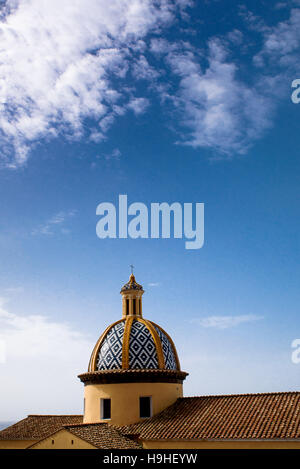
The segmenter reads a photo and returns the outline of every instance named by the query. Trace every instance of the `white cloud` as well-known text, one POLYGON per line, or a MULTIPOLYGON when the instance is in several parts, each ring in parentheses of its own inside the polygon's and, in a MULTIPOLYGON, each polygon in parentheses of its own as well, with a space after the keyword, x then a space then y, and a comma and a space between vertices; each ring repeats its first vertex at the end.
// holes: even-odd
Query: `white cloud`
POLYGON ((61 211, 56 214, 44 223, 40 225, 32 231, 32 235, 53 235, 59 228, 61 233, 65 234, 70 233, 68 229, 61 226, 69 219, 74 217, 78 211, 74 210, 70 210, 69 212, 61 211))
POLYGON ((196 148, 208 148, 231 157, 235 153, 244 153, 272 124, 274 109, 286 90, 287 71, 298 71, 300 38, 300 9, 293 8, 289 19, 271 27, 245 9, 241 10, 248 27, 262 40, 262 48, 253 58, 253 65, 248 65, 247 81, 241 78, 240 58, 234 57, 230 48, 245 46, 248 36, 235 28, 220 39, 213 36, 202 49, 196 49, 186 41, 169 42, 163 36, 164 28, 174 23, 177 11, 183 14, 183 9, 193 4, 188 0, 112 0, 108 2, 104 0, 52 0, 48 2, 39 0, 9 0, 0 17, 0 139, 2 152, 0 160, 5 166, 18 167, 26 162, 30 150, 37 142, 63 135, 67 138, 79 139, 84 136, 93 142, 100 143, 107 138, 107 133, 116 120, 131 110, 138 116, 147 110, 151 102, 144 96, 136 97, 139 80, 147 80, 158 93, 163 104, 168 98, 176 109, 171 118, 178 117, 183 126, 180 142, 196 148), (160 60, 164 58, 172 73, 166 73, 160 60), (148 33, 160 33, 153 37, 148 37, 148 33), (130 76, 130 86, 124 81, 130 76), (89 118, 89 126, 84 125, 89 118))
POLYGON ((6 345, 7 357, 7 361, 18 359, 36 358, 41 359, 55 359, 69 362, 73 360, 74 354, 78 357, 90 344, 87 339, 81 332, 75 330, 67 323, 53 321, 46 317, 41 315, 19 315, 8 312, 4 307, 7 300, 4 298, 0 298, 0 338, 6 345), (70 351, 70 355, 65 353, 66 349, 70 351))
POLYGON ((121 155, 121 151, 117 148, 116 148, 110 153, 112 154, 106 155, 107 160, 108 159, 120 159, 121 155))
POLYGON ((176 43, 171 43, 165 39, 163 38, 153 38, 152 40, 151 38, 150 48, 151 52, 152 52, 159 55, 171 52, 172 50, 176 50, 177 48, 178 47, 176 43))
MULTIPOLYGON (((78 0, 53 0, 49 2, 38 0, 8 1, 11 11, 3 15, 0 25, 0 134, 3 148, 2 161, 13 167, 23 164, 27 159, 30 146, 39 139, 52 137, 62 133, 78 138, 84 133, 83 122, 88 117, 100 122, 101 131, 105 132, 114 120, 116 113, 113 106, 118 103, 121 109, 127 101, 126 90, 119 93, 111 81, 112 76, 115 80, 124 78, 129 65, 130 51, 144 48, 142 39, 150 30, 156 30, 172 21, 176 7, 182 7, 182 1, 177 4, 168 0, 161 0, 157 2, 150 0, 91 0, 84 1, 78 0), (9 157, 12 146, 15 152, 15 158, 9 157)), ((101 134, 93 133, 91 139, 101 139, 101 134)))
POLYGON ((149 105, 150 104, 148 99, 144 98, 134 98, 129 102, 128 107, 130 109, 137 115, 143 114, 149 105))
POLYGON ((262 320, 264 317, 256 315, 249 314, 249 315, 225 316, 209 316, 204 318, 196 319, 192 320, 192 322, 206 328, 210 328, 225 329, 234 327, 239 325, 243 323, 247 323, 262 320))
POLYGON ((145 57, 146 56, 141 55, 135 62, 132 67, 132 72, 133 76, 137 79, 149 80, 150 81, 155 80, 158 76, 159 78, 159 72, 158 72, 150 65, 145 57))
POLYGON ((174 73, 180 77, 179 91, 171 98, 180 113, 182 124, 188 129, 189 135, 188 139, 185 134, 180 143, 184 143, 195 148, 200 147, 209 148, 230 156, 235 153, 245 153, 253 141, 259 138, 262 134, 271 124, 271 115, 272 107, 268 97, 264 96, 253 86, 247 85, 238 79, 238 68, 234 63, 229 61, 227 51, 219 39, 212 39, 209 43, 207 58, 208 66, 204 71, 199 63, 203 52, 190 51, 176 52, 169 53, 167 59, 174 73))
MULTIPOLYGON (((300 39, 300 30, 299 26, 300 22, 300 9, 296 8, 291 10, 289 19, 278 24, 272 27, 265 27, 261 29, 264 34, 264 42, 262 50, 259 52, 258 56, 270 60, 278 65, 286 66, 290 61, 291 57, 296 58, 295 53, 299 51, 300 39)), ((267 64, 262 62, 262 66, 267 64)), ((295 65, 294 60, 292 65, 295 65)))
POLYGON ((2 354, 0 358, 1 382, 1 396, 0 411, 2 419, 11 420, 22 417, 28 413, 68 413, 81 411, 81 407, 83 392, 82 386, 76 375, 87 370, 89 356, 93 345, 89 338, 66 322, 54 320, 42 315, 27 315, 8 312, 5 306, 5 299, 0 298, 0 343, 2 354))
POLYGON ((104 133, 95 129, 92 129, 90 135, 90 140, 95 143, 99 143, 106 139, 106 137, 104 133))
MULTIPOLYGON (((95 158, 108 161, 115 161, 119 160, 122 154, 120 150, 117 147, 110 152, 108 153, 104 153, 100 155, 96 155, 98 156, 95 158)), ((96 166, 96 163, 95 164, 96 166)))
POLYGON ((239 45, 239 51, 246 48, 247 35, 235 29, 222 38, 212 37, 206 45, 206 49, 197 49, 187 42, 179 41, 171 43, 164 38, 152 39, 150 49, 155 56, 163 57, 171 70, 173 78, 169 79, 168 87, 157 87, 163 102, 168 98, 177 110, 176 116, 183 126, 178 143, 182 143, 197 148, 207 148, 212 150, 216 159, 223 156, 231 157, 237 153, 244 154, 272 126, 275 111, 283 98, 289 99, 290 84, 293 74, 297 75, 300 63, 300 9, 293 8, 290 14, 290 18, 271 27, 267 26, 262 18, 255 17, 250 11, 242 13, 249 29, 259 37, 257 43, 262 42, 261 50, 253 58, 253 64, 243 65, 240 58, 235 56, 234 49, 239 45), (247 69, 247 80, 241 77, 247 69), (175 84, 174 76, 179 78, 179 85, 175 84))
POLYGON ((234 29, 234 30, 229 32, 227 36, 228 40, 233 43, 233 44, 238 45, 242 44, 243 40, 243 34, 240 30, 234 29))

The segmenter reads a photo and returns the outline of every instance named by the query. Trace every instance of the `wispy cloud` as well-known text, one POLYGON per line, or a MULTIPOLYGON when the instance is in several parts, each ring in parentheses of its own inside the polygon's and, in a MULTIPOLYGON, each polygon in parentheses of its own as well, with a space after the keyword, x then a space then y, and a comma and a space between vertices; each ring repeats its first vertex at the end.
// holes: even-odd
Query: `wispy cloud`
POLYGON ((40 225, 32 231, 31 235, 52 235, 58 231, 63 234, 67 234, 71 231, 69 229, 64 227, 65 222, 75 216, 77 212, 76 210, 71 210, 66 212, 63 211, 59 212, 49 219, 44 223, 40 225))
POLYGON ((296 71, 300 61, 299 51, 300 45, 300 7, 291 9, 289 18, 271 27, 266 26, 263 22, 258 28, 256 25, 256 29, 263 34, 263 47, 254 57, 254 62, 256 66, 264 68, 267 67, 267 70, 273 71, 275 66, 276 71, 282 73, 288 68, 296 71))
MULTIPOLYGON (((98 122, 100 127, 98 138, 107 130, 118 114, 114 106, 126 109, 131 98, 132 92, 112 84, 125 77, 130 63, 130 56, 143 47, 142 39, 151 30, 159 31, 159 28, 172 22, 176 9, 181 9, 190 2, 163 0, 155 2, 148 0, 88 0, 83 3, 81 0, 52 0, 48 3, 36 0, 9 1, 9 8, 3 7, 0 29, 0 130, 3 151, 2 160, 13 167, 23 164, 27 159, 30 146, 37 140, 64 134, 78 138, 84 134, 84 122, 86 118, 91 118, 98 122), (11 158, 11 146, 14 150, 15 157, 11 158)), ((131 106, 137 114, 146 107, 132 101, 131 106)), ((139 70, 146 69, 145 63, 135 63, 139 70)), ((95 128, 91 137, 95 139, 95 128)))
POLYGON ((106 160, 119 160, 122 154, 120 150, 117 148, 116 148, 111 151, 112 152, 102 154, 97 156, 97 158, 101 159, 103 158, 106 160))
POLYGON ((148 286, 151 287, 156 287, 160 286, 160 283, 158 282, 152 282, 148 283, 148 286))
POLYGON ((263 320, 263 316, 254 315, 250 314, 248 315, 226 316, 210 316, 202 318, 193 319, 192 322, 206 328, 210 328, 225 329, 235 327, 241 324, 263 320))
POLYGON ((135 115, 139 115, 143 113, 147 109, 150 104, 149 100, 145 98, 134 98, 129 102, 128 107, 130 109, 134 112, 135 115))
POLYGON ((95 156, 97 161, 92 161, 91 166, 90 164, 91 169, 93 169, 97 168, 99 163, 103 164, 103 160, 107 165, 115 163, 119 161, 122 155, 122 153, 117 147, 110 152, 106 153, 102 153, 95 156))
POLYGON ((176 117, 182 128, 175 124, 181 138, 176 142, 198 148, 206 148, 221 156, 232 157, 236 154, 245 154, 254 143, 263 136, 272 125, 276 109, 284 97, 288 98, 291 77, 298 73, 300 61, 300 8, 295 8, 290 11, 290 18, 271 27, 247 10, 242 10, 247 31, 256 35, 258 44, 262 44, 259 52, 252 56, 247 49, 249 64, 241 63, 240 51, 247 48, 247 36, 235 28, 223 37, 211 37, 201 49, 193 46, 188 42, 179 41, 169 42, 165 38, 152 39, 150 51, 163 59, 171 72, 168 87, 159 85, 157 89, 164 103, 167 99, 176 109, 176 117), (179 83, 174 86, 176 76, 179 83), (243 74, 247 68, 247 77, 243 74), (238 48, 239 56, 235 53, 238 48))
POLYGON ((0 297, 0 340, 6 345, 6 357, 8 361, 18 359, 36 358, 41 359, 42 357, 50 359, 57 358, 57 364, 61 360, 71 361, 71 356, 75 354, 79 356, 81 350, 86 350, 86 347, 91 345, 81 332, 74 330, 68 323, 60 322, 56 322, 43 315, 20 315, 8 312, 5 306, 7 299, 0 297), (64 354, 67 349, 68 354, 64 354), (68 356, 71 351, 70 358, 68 356))
POLYGON ((138 117, 151 107, 154 89, 161 99, 162 108, 168 99, 166 109, 170 110, 168 124, 180 134, 177 142, 197 148, 206 148, 230 158, 236 153, 244 154, 272 125, 276 107, 289 88, 286 84, 290 73, 298 71, 300 59, 300 15, 299 2, 294 1, 289 18, 271 26, 241 6, 239 15, 244 18, 245 32, 234 28, 223 36, 210 37, 199 47, 195 42, 181 39, 179 29, 178 38, 171 42, 165 39, 167 28, 175 23, 178 11, 185 19, 184 9, 193 4, 188 0, 112 0, 108 2, 104 0, 52 0, 48 3, 37 0, 12 0, 3 5, 0 17, 0 138, 2 152, 0 160, 4 165, 16 168, 26 162, 31 148, 38 142, 64 135, 68 139, 84 138, 98 144, 107 139, 108 132, 117 119, 132 111, 138 117), (257 43, 262 45, 253 57, 248 49, 247 65, 242 63, 240 51, 247 49, 247 31, 257 35, 257 43), (150 86, 140 87, 140 80, 146 80, 150 86))
POLYGON ((238 70, 236 65, 228 60, 227 51, 219 39, 213 39, 209 41, 207 57, 208 65, 205 71, 202 70, 197 53, 188 52, 171 54, 168 59, 174 72, 181 77, 179 89, 174 101, 182 116, 182 123, 189 131, 189 137, 184 136, 182 142, 196 148, 201 147, 211 148, 225 154, 240 153, 245 153, 253 140, 260 137, 262 133, 270 124, 270 111, 267 99, 258 93, 255 87, 248 86, 237 78, 238 70))
POLYGON ((0 412, 3 419, 10 420, 23 417, 25 413, 57 413, 61 412, 74 413, 81 412, 82 392, 81 384, 76 376, 87 369, 88 358, 93 345, 89 337, 65 321, 54 320, 41 314, 18 314, 9 312, 3 298, 0 298, 0 349, 1 395, 0 412), (12 401, 12 390, 19 387, 22 382, 22 399, 14 399, 14 406, 6 404, 12 401))

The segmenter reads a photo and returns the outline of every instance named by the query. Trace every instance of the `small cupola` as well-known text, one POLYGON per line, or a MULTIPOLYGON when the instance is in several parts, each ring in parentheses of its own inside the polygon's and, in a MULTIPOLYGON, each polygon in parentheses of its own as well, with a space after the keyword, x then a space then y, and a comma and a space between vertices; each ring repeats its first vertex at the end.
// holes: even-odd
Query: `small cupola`
POLYGON ((122 287, 120 292, 122 296, 122 318, 126 318, 127 316, 142 317, 142 296, 144 292, 142 285, 138 284, 132 271, 130 276, 129 281, 122 287))

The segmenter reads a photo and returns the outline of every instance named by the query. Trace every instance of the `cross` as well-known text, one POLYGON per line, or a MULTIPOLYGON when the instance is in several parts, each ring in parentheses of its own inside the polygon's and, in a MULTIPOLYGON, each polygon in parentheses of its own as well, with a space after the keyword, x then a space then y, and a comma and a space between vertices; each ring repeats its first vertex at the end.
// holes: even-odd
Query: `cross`
POLYGON ((131 268, 131 274, 133 274, 134 265, 131 264, 130 266, 131 268))

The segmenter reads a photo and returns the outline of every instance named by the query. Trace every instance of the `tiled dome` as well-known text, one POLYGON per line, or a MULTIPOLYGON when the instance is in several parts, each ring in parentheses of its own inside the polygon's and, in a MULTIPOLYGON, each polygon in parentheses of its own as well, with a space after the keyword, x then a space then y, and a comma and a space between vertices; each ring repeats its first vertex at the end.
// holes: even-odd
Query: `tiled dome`
POLYGON ((119 369, 156 369, 179 370, 180 368, 175 347, 172 341, 165 331, 152 322, 144 319, 131 317, 119 321, 111 325, 105 332, 100 341, 97 348, 95 364, 95 371, 119 369))
POLYGON ((122 303, 122 317, 106 328, 98 340, 92 352, 87 372, 83 373, 78 376, 85 386, 84 423, 110 420, 110 424, 117 425, 128 425, 155 414, 172 404, 183 395, 182 384, 188 374, 180 369, 180 365, 174 343, 168 334, 159 326, 150 320, 144 319, 142 299, 144 292, 143 287, 137 283, 132 272, 128 281, 121 289, 122 303))
POLYGON ((141 370, 156 373, 161 372, 170 374, 180 372, 180 365, 175 347, 173 342, 169 335, 159 326, 151 321, 144 319, 142 313, 142 296, 144 293, 143 286, 137 283, 132 272, 128 281, 121 289, 122 301, 123 309, 122 318, 109 326, 100 337, 96 344, 92 353, 89 365, 88 373, 105 373, 112 372, 116 373, 120 372, 137 373, 141 370))

